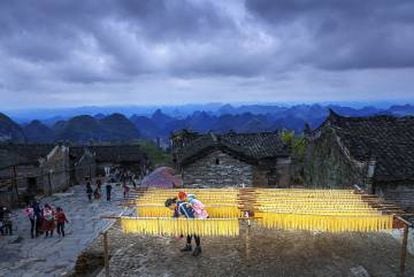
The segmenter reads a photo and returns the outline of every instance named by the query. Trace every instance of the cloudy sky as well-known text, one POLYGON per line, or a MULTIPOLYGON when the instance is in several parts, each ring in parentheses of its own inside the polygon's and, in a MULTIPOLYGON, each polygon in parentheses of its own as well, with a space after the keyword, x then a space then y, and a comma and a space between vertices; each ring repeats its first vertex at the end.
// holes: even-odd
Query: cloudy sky
POLYGON ((209 102, 273 102, 294 101, 299 102, 357 100, 397 100, 414 98, 414 0, 245 0, 208 1, 194 0, 58 0, 0 0, 0 82, 1 108, 49 107, 99 105, 175 104, 209 102))

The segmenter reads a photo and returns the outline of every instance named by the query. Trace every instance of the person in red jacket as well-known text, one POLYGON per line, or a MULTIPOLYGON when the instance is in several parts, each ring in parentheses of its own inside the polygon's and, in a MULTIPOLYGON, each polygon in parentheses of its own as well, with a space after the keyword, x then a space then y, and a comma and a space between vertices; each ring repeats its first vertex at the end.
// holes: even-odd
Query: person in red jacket
POLYGON ((57 233, 60 235, 65 236, 65 230, 64 232, 65 223, 69 223, 64 212, 63 212, 62 208, 58 207, 56 211, 55 217, 57 224, 57 233))

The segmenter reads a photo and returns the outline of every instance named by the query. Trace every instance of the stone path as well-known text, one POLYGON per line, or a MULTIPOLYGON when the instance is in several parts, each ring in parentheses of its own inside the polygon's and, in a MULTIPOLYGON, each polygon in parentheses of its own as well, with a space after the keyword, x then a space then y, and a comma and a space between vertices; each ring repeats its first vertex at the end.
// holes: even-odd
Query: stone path
MULTIPOLYGON (((68 217, 69 223, 65 226, 66 236, 61 239, 55 232, 54 237, 45 239, 43 236, 33 239, 30 238, 30 222, 24 215, 22 209, 14 210, 13 214, 18 216, 14 218, 15 232, 14 236, 0 236, 0 276, 20 276, 24 277, 35 276, 67 276, 74 266, 78 255, 84 249, 99 236, 100 232, 112 224, 112 220, 104 220, 100 218, 101 215, 118 214, 123 211, 123 208, 118 206, 119 202, 115 201, 109 202, 103 199, 89 203, 86 195, 84 186, 75 186, 70 189, 68 193, 55 194, 52 196, 41 199, 41 204, 49 203, 56 207, 61 206, 68 217)), ((113 186, 113 199, 119 199, 122 197, 122 187, 113 186)))

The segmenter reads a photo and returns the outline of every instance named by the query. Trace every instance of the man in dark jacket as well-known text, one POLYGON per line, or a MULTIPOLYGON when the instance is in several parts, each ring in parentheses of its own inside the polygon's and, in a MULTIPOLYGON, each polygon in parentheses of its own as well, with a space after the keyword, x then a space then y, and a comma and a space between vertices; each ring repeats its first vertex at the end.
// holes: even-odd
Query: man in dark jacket
POLYGON ((112 186, 109 182, 106 186, 106 189, 107 201, 110 201, 111 200, 111 196, 112 186))
POLYGON ((35 217, 35 234, 37 238, 41 233, 42 217, 42 210, 38 201, 34 201, 32 205, 33 210, 35 217))
POLYGON ((3 212, 2 217, 0 220, 2 221, 2 225, 3 224, 1 233, 4 234, 12 235, 12 217, 11 212, 8 208, 4 207, 2 208, 3 212))

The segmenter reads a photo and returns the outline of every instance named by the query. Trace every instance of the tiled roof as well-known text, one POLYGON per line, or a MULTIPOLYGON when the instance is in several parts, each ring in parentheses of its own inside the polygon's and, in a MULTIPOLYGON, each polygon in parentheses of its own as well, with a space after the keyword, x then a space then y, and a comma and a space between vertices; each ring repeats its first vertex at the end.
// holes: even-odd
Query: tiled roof
POLYGON ((350 152, 351 156, 355 159, 361 161, 367 161, 371 158, 376 159, 376 166, 374 178, 379 181, 394 180, 414 180, 414 117, 373 116, 371 117, 343 117, 331 111, 326 123, 330 124, 335 130, 340 139, 350 152))
POLYGON ((7 144, 0 144, 0 168, 3 168, 15 165, 30 164, 38 164, 39 159, 47 156, 51 152, 55 145, 51 144, 11 144, 5 143, 7 144))
POLYGON ((219 150, 226 152, 243 160, 255 162, 262 159, 289 156, 289 150, 287 145, 282 142, 278 133, 267 132, 257 133, 248 133, 244 134, 231 132, 226 134, 218 134, 210 133, 200 136, 186 145, 177 153, 179 162, 185 164, 193 161, 215 150, 219 150))
POLYGON ((146 159, 146 155, 141 149, 138 145, 96 145, 92 146, 76 146, 70 147, 70 154, 73 159, 79 159, 82 155, 85 148, 90 150, 91 152, 95 154, 96 160, 98 162, 140 162, 146 159))

